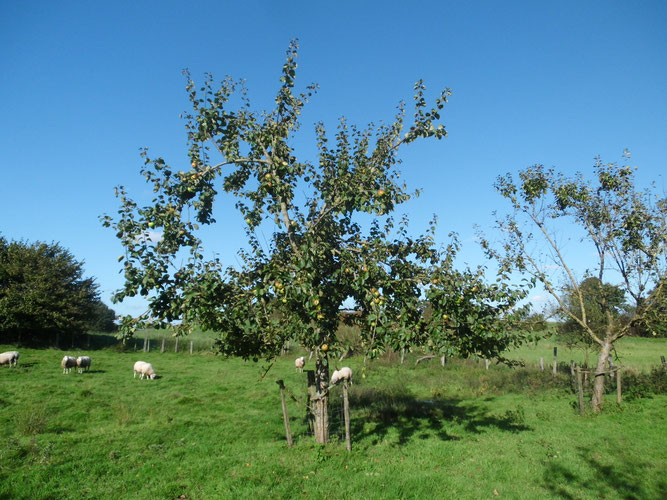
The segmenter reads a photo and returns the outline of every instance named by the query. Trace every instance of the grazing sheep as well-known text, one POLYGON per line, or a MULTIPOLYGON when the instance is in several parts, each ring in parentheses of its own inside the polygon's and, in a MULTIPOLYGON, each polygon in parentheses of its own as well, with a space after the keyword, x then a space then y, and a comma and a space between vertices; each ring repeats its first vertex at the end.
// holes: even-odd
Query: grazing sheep
POLYGON ((83 373, 84 369, 86 370, 84 371, 89 371, 91 364, 91 358, 87 356, 81 356, 76 359, 77 368, 79 373, 83 373))
POLYGON ((334 371, 331 378, 330 385, 334 385, 340 380, 348 380, 352 384, 352 370, 348 367, 344 367, 339 370, 334 371))
POLYGON ((68 373, 70 373, 72 368, 77 366, 77 362, 76 358, 69 356, 64 356, 61 362, 61 366, 63 369, 63 374, 68 373))
POLYGON ((302 372, 305 365, 305 357, 304 356, 297 358, 295 361, 295 365, 296 369, 298 372, 302 372))
POLYGON ((145 378, 156 379, 156 374, 151 364, 143 361, 137 361, 134 365, 134 373, 133 378, 136 378, 136 374, 140 372, 140 379, 143 379, 145 375, 147 377, 145 378))
POLYGON ((0 354, 0 365, 7 364, 11 367, 12 365, 16 366, 18 361, 19 355, 19 351, 8 351, 0 354))

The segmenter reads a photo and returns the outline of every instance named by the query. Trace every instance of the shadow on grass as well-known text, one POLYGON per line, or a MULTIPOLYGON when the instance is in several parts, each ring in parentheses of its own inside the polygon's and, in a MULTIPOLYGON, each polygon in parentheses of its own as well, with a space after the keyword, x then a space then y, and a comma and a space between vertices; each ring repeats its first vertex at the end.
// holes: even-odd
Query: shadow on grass
POLYGON ((654 489, 646 482, 646 473, 652 471, 653 475, 659 474, 654 463, 645 462, 634 457, 627 456, 625 452, 616 449, 597 452, 589 448, 579 448, 578 453, 587 466, 585 476, 579 473, 575 464, 570 465, 566 462, 550 462, 547 466, 544 475, 544 481, 545 487, 560 498, 575 499, 590 495, 600 498, 619 498, 627 500, 639 500, 661 498, 667 490, 667 481, 661 479, 654 489))
MULTIPOLYGON (((427 439, 434 435, 445 441, 461 439, 445 429, 453 422, 464 427, 467 432, 479 433, 488 428, 494 428, 509 432, 520 432, 532 429, 524 424, 523 410, 509 411, 500 416, 492 414, 488 406, 473 404, 468 400, 448 398, 418 399, 402 386, 377 389, 368 387, 354 388, 350 391, 350 406, 352 410, 351 425, 351 433, 353 437, 372 436, 374 442, 382 441, 390 432, 398 432, 398 445, 403 444, 414 438, 427 439), (368 423, 375 424, 369 427, 368 423)), ((333 418, 331 424, 334 431, 343 427, 342 412, 336 410, 329 412, 333 418)), ((335 405, 340 396, 334 396, 331 403, 335 405)))

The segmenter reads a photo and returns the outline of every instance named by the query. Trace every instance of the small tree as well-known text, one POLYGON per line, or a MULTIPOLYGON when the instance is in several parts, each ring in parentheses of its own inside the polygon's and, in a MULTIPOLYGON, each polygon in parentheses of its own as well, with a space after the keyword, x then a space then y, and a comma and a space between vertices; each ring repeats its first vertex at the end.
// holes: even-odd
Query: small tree
POLYGON ((0 331, 5 341, 15 341, 31 343, 42 343, 51 341, 58 335, 67 333, 75 336, 85 332, 88 320, 93 310, 93 304, 99 300, 97 286, 92 278, 84 278, 83 263, 76 261, 71 253, 57 244, 14 242, 8 242, 0 236, 0 331))
MULTIPOLYGON (((510 174, 498 179, 495 187, 511 204, 513 211, 497 223, 507 238, 501 251, 493 249, 487 241, 483 243, 490 255, 498 258, 503 267, 529 274, 543 285, 553 298, 562 314, 590 337, 599 347, 596 373, 603 373, 615 341, 627 334, 633 322, 647 320, 665 323, 665 318, 655 306, 657 301, 647 300, 650 290, 655 286, 654 296, 659 296, 665 284, 667 227, 667 200, 650 191, 638 191, 635 186, 633 168, 614 164, 603 164, 598 160, 595 166, 596 182, 588 182, 580 175, 570 178, 538 165, 519 172, 519 182, 515 182, 510 174), (558 238, 561 233, 581 235, 583 242, 593 247, 597 260, 584 264, 590 279, 581 282, 565 252, 566 242, 558 238), (634 306, 634 311, 628 320, 622 320, 616 311, 621 298, 616 286, 620 287, 634 306), (586 289, 595 283, 596 290, 591 296, 586 289)), ((596 376, 592 404, 594 411, 601 411, 605 377, 596 376)), ((580 255, 588 253, 588 247, 580 255)))
POLYGON ((350 317, 360 330, 361 345, 371 357, 387 347, 399 348, 430 339, 432 348, 495 356, 517 338, 509 328, 496 328, 500 314, 513 318, 513 305, 524 295, 503 285, 485 286, 480 273, 454 273, 452 263, 458 247, 455 238, 449 248, 437 249, 434 242, 435 220, 426 235, 411 238, 406 217, 397 222, 389 214, 413 196, 399 180, 397 151, 420 139, 446 137, 444 126, 438 123, 450 91, 442 90, 432 107, 427 106, 423 82, 415 84, 413 121, 405 124, 405 105, 400 105, 394 123, 360 129, 341 119, 334 138, 328 135, 322 122, 316 125, 318 156, 314 163, 298 158, 292 146, 302 109, 317 87, 312 85, 299 94, 294 93, 297 45, 292 42, 282 71, 275 109, 261 113, 252 111, 244 87, 228 78, 215 89, 211 77, 198 89, 188 75, 187 87, 193 110, 187 117, 190 171, 175 171, 162 159, 146 159, 143 174, 156 193, 151 204, 140 209, 121 185, 117 192, 122 204, 117 221, 106 215, 102 223, 115 229, 125 249, 125 287, 116 294, 118 300, 137 294, 149 296, 149 311, 140 318, 125 317, 120 335, 131 335, 136 327, 148 324, 163 326, 178 319, 181 332, 195 323, 219 333, 218 346, 223 353, 256 360, 275 357, 288 338, 315 352, 316 398, 314 411, 316 441, 328 442, 328 410, 329 352, 342 349, 336 337, 342 306, 352 300, 358 313, 350 317), (245 223, 247 246, 239 252, 240 266, 226 268, 217 257, 206 259, 199 226, 214 224, 213 205, 219 190, 232 194, 245 223), (426 296, 436 312, 427 319, 421 314, 426 296), (146 236, 150 229, 162 231, 161 240, 152 243, 146 236), (272 235, 268 241, 260 240, 258 230, 272 235))

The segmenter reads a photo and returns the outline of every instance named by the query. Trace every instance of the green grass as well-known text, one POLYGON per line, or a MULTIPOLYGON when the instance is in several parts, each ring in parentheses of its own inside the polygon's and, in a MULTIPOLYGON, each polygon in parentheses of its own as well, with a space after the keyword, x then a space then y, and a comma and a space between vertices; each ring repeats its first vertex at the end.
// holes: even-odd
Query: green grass
MULTIPOLYGON (((641 371, 648 371, 661 365, 660 356, 667 356, 667 339, 658 339, 631 337, 624 337, 616 342, 616 355, 614 361, 616 365, 641 371)), ((558 362, 568 364, 572 360, 579 364, 584 363, 584 352, 580 349, 569 349, 553 337, 548 339, 544 339, 535 344, 528 344, 508 353, 507 357, 511 359, 522 360, 531 365, 538 365, 540 357, 544 357, 545 369, 553 364, 553 348, 557 346, 558 362)), ((589 366, 595 364, 597 360, 596 353, 592 351, 589 356, 589 366)))
MULTIPOLYGON (((0 367, 0 425, 5 443, 0 449, 0 498, 254 498, 495 498, 494 490, 503 498, 613 498, 648 499, 664 497, 667 436, 665 422, 666 394, 636 398, 617 406, 613 395, 607 396, 604 414, 579 416, 567 376, 552 377, 531 369, 494 366, 488 371, 474 362, 452 361, 443 368, 436 362, 397 364, 392 357, 375 361, 364 370, 360 357, 344 361, 356 373, 351 392, 353 452, 345 452, 340 419, 341 390, 331 391, 332 444, 324 447, 314 445, 304 418, 305 376, 294 371, 294 354, 278 360, 263 380, 263 365, 201 353, 117 352, 111 349, 68 352, 92 356, 91 373, 62 375, 59 363, 64 351, 22 349, 19 368, 0 367), (296 446, 286 447, 278 387, 274 381, 283 379, 300 404, 287 400, 296 446), (132 379, 132 364, 139 359, 151 362, 160 378, 152 381, 132 379)), ((666 347, 666 341, 654 341, 654 354, 666 347)))

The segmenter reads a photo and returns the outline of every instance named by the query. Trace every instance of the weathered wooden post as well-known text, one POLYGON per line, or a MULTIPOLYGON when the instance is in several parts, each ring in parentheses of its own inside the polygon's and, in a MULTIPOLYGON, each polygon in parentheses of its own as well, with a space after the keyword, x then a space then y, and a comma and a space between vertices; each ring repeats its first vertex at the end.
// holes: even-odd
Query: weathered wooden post
POLYGON ((166 338, 163 337, 162 340, 161 347, 161 351, 159 352, 163 353, 165 352, 165 348, 166 338))
POLYGON ((445 355, 444 354, 441 358, 441 365, 444 367, 446 365, 447 361, 447 356, 445 355))
POLYGON ((617 395, 617 403, 620 404, 622 403, 622 396, 621 375, 621 370, 617 368, 616 371, 616 375, 617 395))
POLYGON ((315 428, 314 424, 313 405, 313 401, 317 392, 315 380, 315 374, 314 370, 306 370, 307 380, 307 391, 306 416, 308 423, 310 432, 313 433, 315 428))
POLYGON ((343 393, 344 413, 345 425, 346 441, 346 445, 348 452, 351 451, 350 423, 349 401, 348 396, 348 383, 347 379, 343 379, 343 393))
POLYGON ((276 382, 280 388, 282 408, 287 442, 288 446, 293 446, 289 420, 286 403, 285 392, 285 388, 283 380, 279 380, 276 382))
POLYGON ((539 361, 540 369, 543 373, 544 369, 544 358, 542 357, 540 357, 540 363, 539 361))
POLYGON ((150 352, 151 344, 150 337, 147 333, 146 338, 146 352, 150 352))
POLYGON ((552 370, 553 375, 557 375, 557 347, 554 347, 553 351, 554 355, 553 368, 553 372, 552 370))
POLYGON ((571 360, 570 362, 570 366, 571 376, 574 377, 575 375, 575 364, 574 360, 571 360))
POLYGON ((488 370, 489 370, 489 366, 490 362, 489 359, 485 359, 485 369, 488 370))
POLYGON ((177 353, 178 351, 179 337, 176 337, 175 342, 175 351, 173 351, 177 353))
POLYGON ((578 401, 579 405, 580 413, 583 414, 585 410, 584 405, 583 386, 582 379, 582 375, 580 367, 576 367, 577 383, 578 401))
POLYGON ((190 344, 190 355, 194 354, 193 353, 193 342, 191 339, 190 344))
POLYGON ((667 360, 666 362, 665 356, 661 356, 661 360, 663 369, 667 369, 667 360))
POLYGON ((400 359, 400 363, 401 365, 404 364, 405 354, 405 348, 402 348, 401 350, 400 359))

